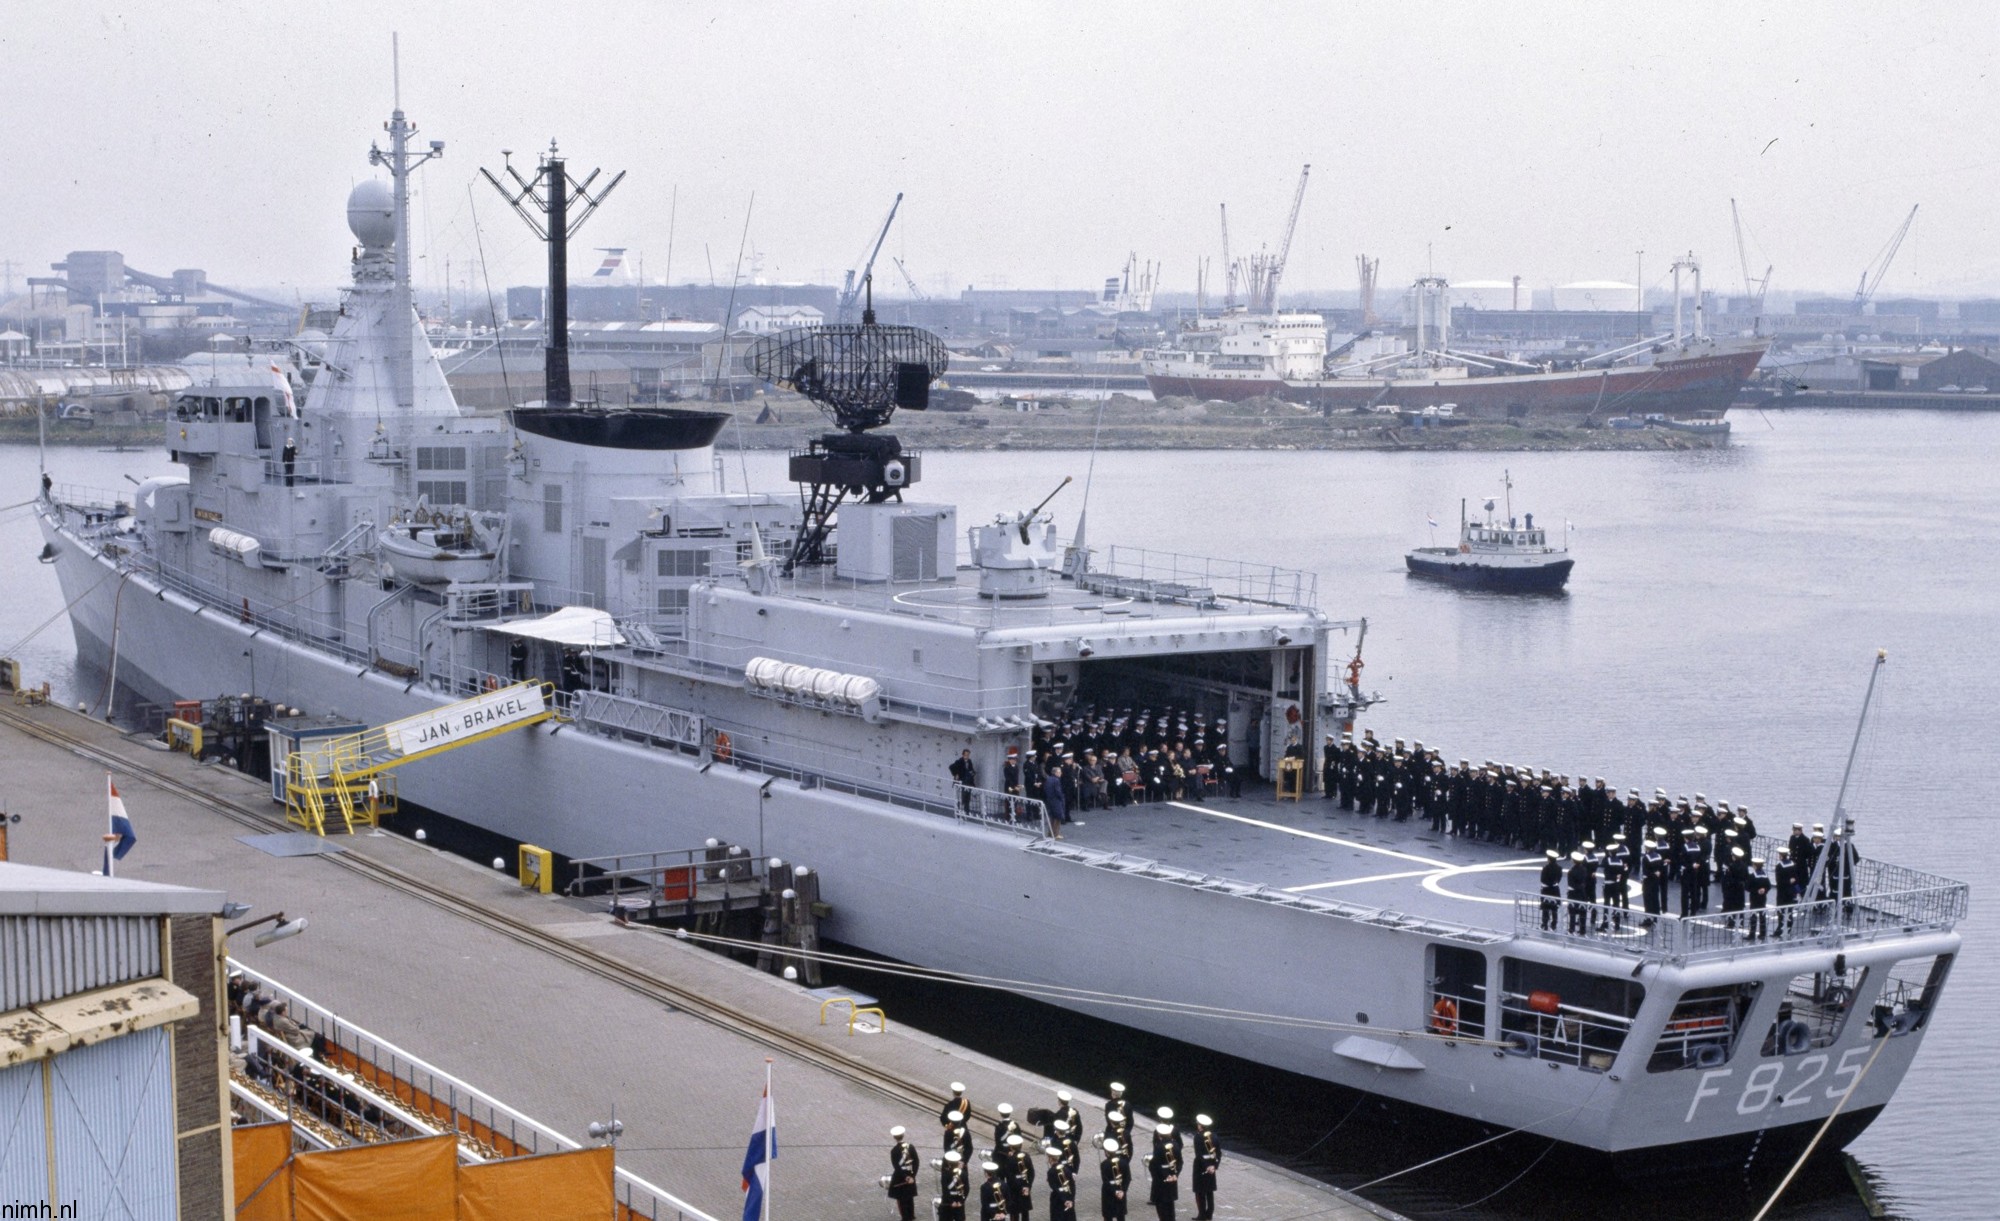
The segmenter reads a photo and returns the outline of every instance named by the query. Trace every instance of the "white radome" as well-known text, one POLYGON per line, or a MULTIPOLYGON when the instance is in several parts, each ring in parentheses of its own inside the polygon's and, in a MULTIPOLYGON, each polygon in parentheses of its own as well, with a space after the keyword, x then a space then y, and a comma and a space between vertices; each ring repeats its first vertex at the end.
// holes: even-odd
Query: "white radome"
POLYGON ((351 231, 364 247, 385 248, 393 246, 395 234, 394 199, 390 186, 382 181, 371 179, 358 183, 350 193, 347 204, 348 223, 351 231))

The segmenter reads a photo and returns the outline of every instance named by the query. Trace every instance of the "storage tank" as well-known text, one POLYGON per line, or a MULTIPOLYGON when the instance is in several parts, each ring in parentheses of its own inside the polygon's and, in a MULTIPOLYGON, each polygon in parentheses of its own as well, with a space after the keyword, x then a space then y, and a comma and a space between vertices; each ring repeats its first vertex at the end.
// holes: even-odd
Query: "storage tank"
POLYGON ((1637 309, 1637 287, 1629 283, 1607 280, 1592 280, 1575 282, 1557 286, 1554 291, 1554 309, 1561 310, 1630 311, 1637 309))
POLYGON ((1451 299, 1455 308, 1489 311, 1503 311, 1515 309, 1515 287, 1512 281, 1492 280, 1453 281, 1449 290, 1451 299))

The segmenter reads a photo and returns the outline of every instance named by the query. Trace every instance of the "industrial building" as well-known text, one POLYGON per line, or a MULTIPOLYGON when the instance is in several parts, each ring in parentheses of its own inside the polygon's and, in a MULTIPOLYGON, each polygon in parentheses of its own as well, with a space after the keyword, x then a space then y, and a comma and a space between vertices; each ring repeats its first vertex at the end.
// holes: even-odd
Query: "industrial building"
POLYGON ((3 1202, 51 1209, 19 1215, 133 1218, 142 1221, 225 1217, 233 1210, 225 1007, 220 967, 224 938, 220 917, 226 897, 216 892, 0 862, 0 1186, 3 1202))

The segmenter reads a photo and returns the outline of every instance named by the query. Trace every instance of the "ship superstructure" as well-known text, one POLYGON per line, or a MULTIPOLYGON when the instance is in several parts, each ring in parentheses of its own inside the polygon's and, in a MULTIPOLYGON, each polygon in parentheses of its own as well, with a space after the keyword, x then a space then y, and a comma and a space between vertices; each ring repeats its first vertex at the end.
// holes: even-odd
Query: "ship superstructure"
MULTIPOLYGON (((178 402, 170 443, 188 473, 149 479, 130 496, 53 486, 38 507, 81 651, 154 700, 247 689, 309 712, 377 725, 523 679, 551 682, 562 721, 436 758, 400 778, 400 798, 573 858, 683 848, 715 836, 818 869, 829 937, 903 961, 1013 981, 1070 1008, 1497 1128, 1523 1128, 1644 1171, 1720 1159, 1762 1170, 1795 1153, 1838 1105, 1835 1149, 1886 1104, 1918 1048, 1958 944, 1963 885, 1862 858, 1846 871, 1849 895, 1802 904, 1782 936, 1756 940, 1720 915, 1642 922, 1591 903, 1573 926, 1544 927, 1530 859, 1490 843, 1417 838, 1397 822, 1329 819, 1310 803, 1273 806, 1260 782, 1283 776, 1317 788, 1316 750, 1373 701, 1328 671, 1353 630, 1319 610, 1315 578, 1279 568, 1065 540, 1039 508, 963 524, 952 505, 906 498, 919 460, 876 432, 835 433, 792 459, 801 494, 729 489, 713 449, 722 414, 549 405, 484 419, 459 413, 409 305, 403 267, 409 125, 395 113, 386 187, 364 182, 348 205, 361 251, 324 363, 295 415, 272 382, 192 387, 178 402), (1252 777, 1249 794, 1111 808, 1062 835, 1035 794, 1004 791, 1009 757, 1087 706, 1104 718, 1170 706, 1214 734, 1216 758, 1252 777), (974 783, 947 771, 968 750, 974 783)), ((877 401, 919 407, 933 368, 918 337, 904 337, 877 401)), ((801 339, 781 381, 823 387, 831 375, 801 339)))

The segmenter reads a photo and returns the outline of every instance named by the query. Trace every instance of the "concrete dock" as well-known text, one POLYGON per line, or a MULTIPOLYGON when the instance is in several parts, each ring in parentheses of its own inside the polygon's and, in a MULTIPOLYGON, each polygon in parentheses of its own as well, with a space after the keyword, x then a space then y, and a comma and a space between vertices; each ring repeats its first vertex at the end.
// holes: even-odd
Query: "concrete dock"
MULTIPOLYGON (((772 1215, 874 1221, 896 1215, 877 1181, 888 1170, 888 1128, 903 1123, 926 1161, 938 1153, 937 1113, 950 1081, 964 1081, 976 1109, 975 1138, 991 1132, 995 1103, 1050 1107, 1056 1088, 1070 1088, 1092 1127, 1101 1119, 1103 1082, 1056 1083, 906 1027, 890 1011, 886 1033, 852 1035, 802 988, 653 931, 618 926, 595 904, 522 890, 511 876, 391 834, 328 837, 325 853, 277 858, 239 839, 287 829, 265 783, 220 766, 202 765, 65 709, 0 707, 0 808, 21 819, 9 829, 12 860, 88 872, 97 866, 105 820, 105 772, 114 775, 139 837, 120 876, 221 890, 255 910, 310 918, 307 933, 260 949, 231 945, 241 961, 552 1127, 580 1140, 589 1123, 616 1115, 625 1125, 619 1164, 722 1219, 741 1212, 740 1165, 771 1056, 780 1154, 775 1166, 772 1215)), ((1229 1154, 1220 1173, 1217 1216, 1255 1219, 1394 1217, 1392 1213, 1277 1167, 1229 1154)), ((1096 1157, 1085 1155, 1078 1216, 1096 1217, 1096 1157)), ((1142 1165, 1135 1165, 1135 1216, 1146 1215, 1142 1165)), ((1178 1099, 1133 1098, 1140 1116, 1178 1099)), ((937 1182, 926 1164, 920 1209, 937 1182)), ((1229 1147, 1228 1115, 1219 1113, 1218 1136, 1229 1147)))

